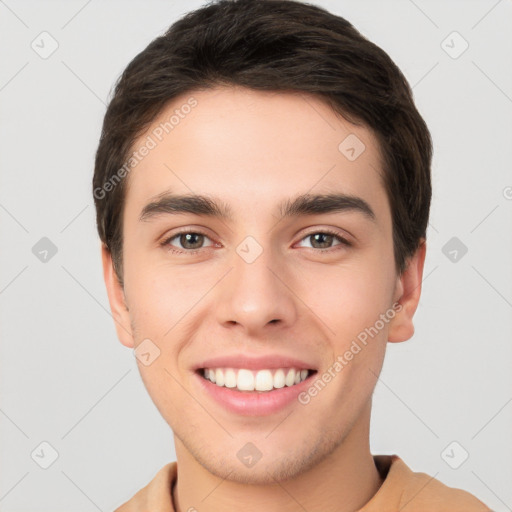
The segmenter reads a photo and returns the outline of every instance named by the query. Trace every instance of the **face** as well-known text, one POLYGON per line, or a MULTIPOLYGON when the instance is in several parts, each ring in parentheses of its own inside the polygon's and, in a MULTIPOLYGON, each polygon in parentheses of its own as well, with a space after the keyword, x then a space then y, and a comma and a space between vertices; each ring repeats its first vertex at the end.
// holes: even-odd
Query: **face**
POLYGON ((152 139, 156 143, 129 174, 123 222, 123 291, 115 280, 108 252, 104 251, 105 278, 120 341, 136 350, 141 376, 153 401, 174 432, 177 443, 210 472, 222 478, 255 483, 267 482, 269 470, 276 477, 294 477, 328 457, 352 434, 368 429, 370 400, 382 364, 387 341, 402 341, 412 336, 412 317, 419 297, 424 252, 420 251, 402 277, 395 273, 390 206, 383 185, 379 147, 371 131, 344 120, 318 99, 302 94, 261 92, 240 88, 220 88, 187 94, 173 101, 134 146, 134 151, 152 139), (162 127, 178 109, 171 129, 162 127), (203 196, 203 201, 191 201, 190 196, 203 196))

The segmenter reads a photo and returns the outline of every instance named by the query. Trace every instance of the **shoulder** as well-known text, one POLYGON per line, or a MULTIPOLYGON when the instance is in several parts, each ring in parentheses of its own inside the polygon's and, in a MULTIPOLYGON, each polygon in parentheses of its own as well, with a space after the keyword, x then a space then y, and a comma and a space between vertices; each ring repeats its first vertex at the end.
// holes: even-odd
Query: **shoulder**
POLYGON ((373 510, 393 510, 387 507, 392 503, 398 509, 406 508, 409 512, 491 512, 491 509, 470 493, 461 489, 449 487, 433 477, 423 472, 413 472, 400 457, 396 455, 380 455, 374 456, 375 463, 384 479, 380 489, 368 504, 360 512, 373 512, 373 510), (383 509, 378 508, 382 503, 383 509))
MULTIPOLYGON (((491 510, 473 495, 466 491, 461 489, 450 487, 433 477, 423 472, 414 472, 406 466, 407 484, 401 497, 400 506, 404 507, 408 504, 418 510, 435 510, 441 512, 488 512, 491 510), (415 502, 415 507, 411 505, 415 502)), ((400 462, 405 465, 403 461, 400 462)))
POLYGON ((162 467, 155 475, 151 481, 131 498, 119 507, 114 510, 114 512, 139 512, 143 511, 160 512, 173 512, 172 498, 171 493, 171 486, 176 478, 177 470, 177 462, 171 462, 162 467))

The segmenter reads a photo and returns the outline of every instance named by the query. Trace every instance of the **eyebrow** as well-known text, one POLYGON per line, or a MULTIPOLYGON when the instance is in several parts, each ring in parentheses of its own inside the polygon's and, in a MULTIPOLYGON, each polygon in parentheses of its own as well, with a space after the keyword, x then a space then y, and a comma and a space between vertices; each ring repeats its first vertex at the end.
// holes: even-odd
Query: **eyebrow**
MULTIPOLYGON (((282 218, 291 217, 308 216, 348 211, 360 213, 369 220, 375 222, 376 216, 369 204, 360 197, 339 193, 329 194, 302 194, 292 199, 287 199, 278 205, 277 210, 282 218)), ((165 193, 156 197, 142 209, 139 221, 147 221, 161 214, 180 214, 187 213, 233 221, 233 212, 229 205, 222 201, 208 196, 191 194, 180 195, 165 193)))

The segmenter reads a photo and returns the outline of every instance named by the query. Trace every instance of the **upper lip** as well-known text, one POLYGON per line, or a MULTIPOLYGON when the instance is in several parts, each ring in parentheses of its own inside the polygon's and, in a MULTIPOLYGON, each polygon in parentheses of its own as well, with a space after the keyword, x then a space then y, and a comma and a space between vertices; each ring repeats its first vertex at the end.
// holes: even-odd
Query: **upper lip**
POLYGON ((251 357, 241 354, 235 354, 231 355, 227 355, 206 359, 194 366, 194 370, 209 368, 231 368, 257 370, 266 369, 289 368, 317 370, 315 366, 302 360, 278 354, 272 354, 256 357, 251 357))

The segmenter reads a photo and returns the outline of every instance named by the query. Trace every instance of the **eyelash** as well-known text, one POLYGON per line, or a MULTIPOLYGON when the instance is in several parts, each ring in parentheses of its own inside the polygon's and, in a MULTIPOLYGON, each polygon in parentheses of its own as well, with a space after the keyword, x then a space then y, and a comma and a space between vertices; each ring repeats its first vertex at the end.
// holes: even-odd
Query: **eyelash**
MULTIPOLYGON (((200 230, 183 230, 172 235, 161 242, 161 246, 166 248, 171 254, 194 254, 206 248, 204 247, 198 249, 184 250, 177 249, 170 245, 170 242, 181 235, 186 234, 197 234, 209 238, 208 235, 200 230)), ((352 243, 347 240, 335 231, 327 228, 317 231, 312 231, 301 238, 301 241, 316 234, 324 234, 331 235, 340 242, 340 245, 351 247, 352 243)), ((325 249, 320 249, 312 248, 314 251, 322 253, 326 253, 337 250, 335 246, 325 249)))

